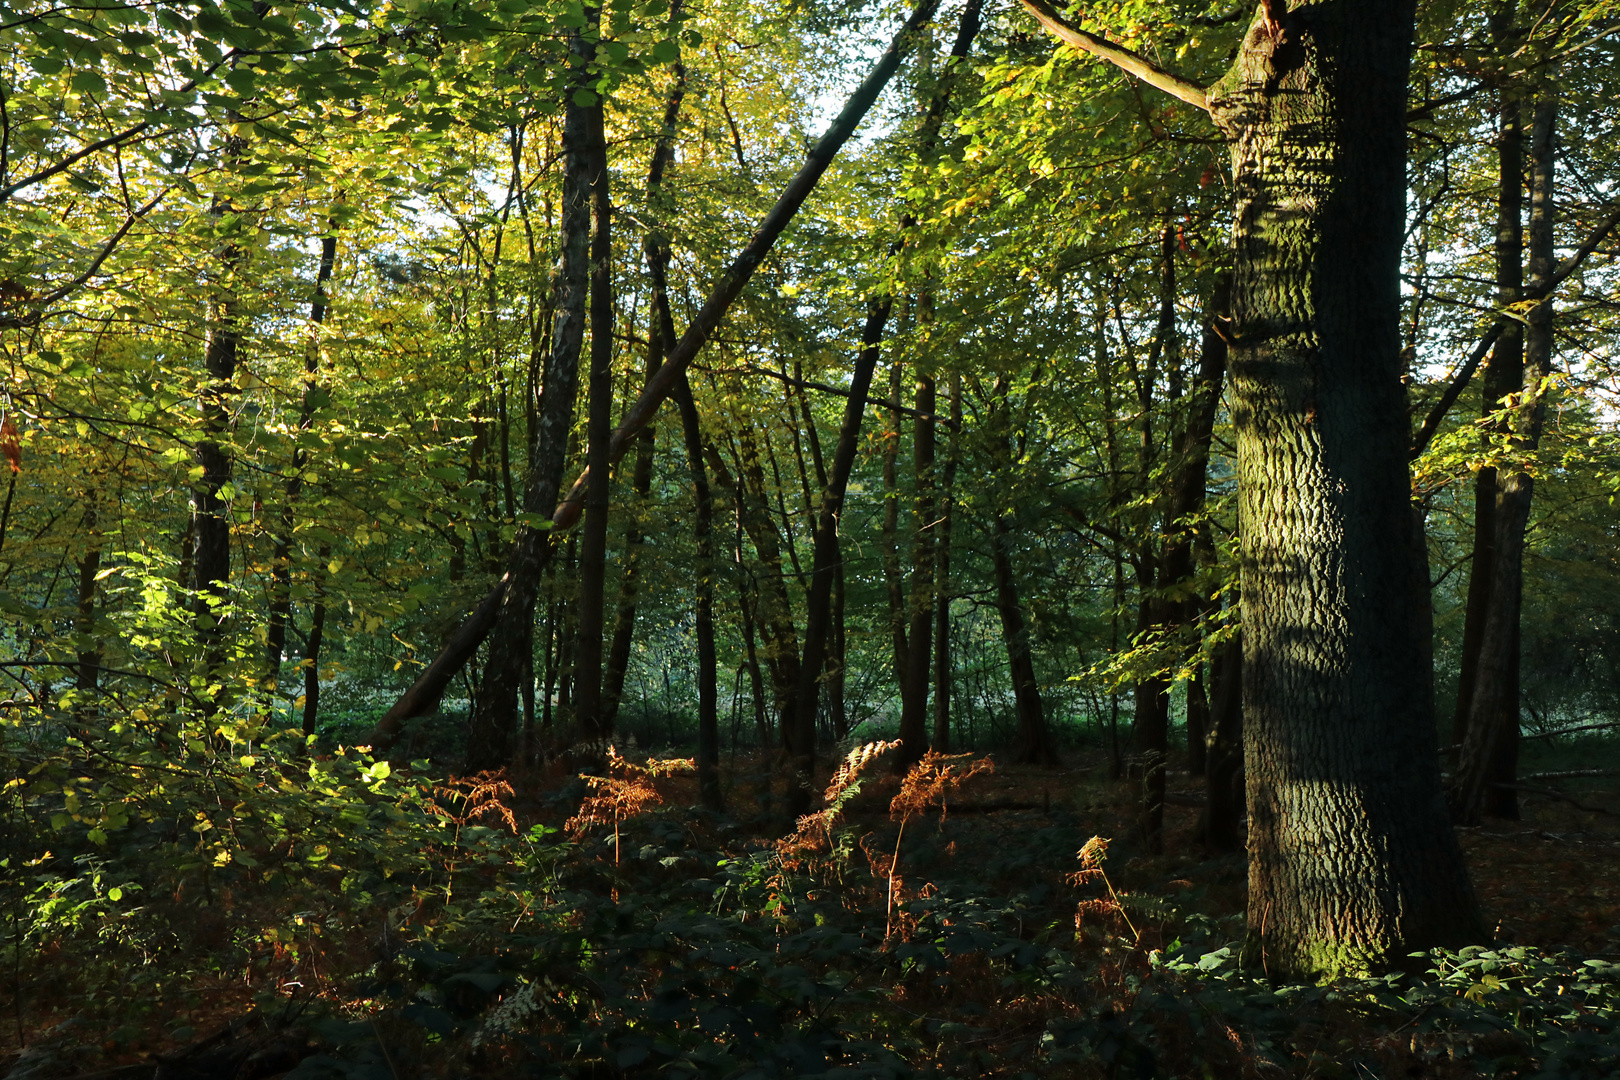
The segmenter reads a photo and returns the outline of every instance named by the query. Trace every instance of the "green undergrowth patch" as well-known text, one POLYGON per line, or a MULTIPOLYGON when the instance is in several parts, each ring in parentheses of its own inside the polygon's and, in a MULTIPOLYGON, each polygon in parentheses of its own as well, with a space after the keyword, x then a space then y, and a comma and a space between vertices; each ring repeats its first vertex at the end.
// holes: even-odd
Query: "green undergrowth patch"
POLYGON ((659 804, 659 776, 627 763, 614 785, 570 784, 552 821, 517 817, 512 789, 498 777, 441 783, 350 751, 315 760, 261 751, 254 761, 125 795, 123 824, 102 805, 115 796, 84 762, 41 769, 10 789, 13 850, 4 867, 7 987, 34 1030, 77 1014, 84 1029, 116 1033, 104 1063, 126 1062, 206 1034, 209 1020, 253 1008, 294 1018, 311 1040, 292 1080, 418 1076, 745 1077, 1612 1077, 1620 1068, 1620 965, 1525 948, 1434 953, 1425 973, 1321 986, 1280 986, 1237 966, 1238 919, 1204 907, 1201 887, 1164 895, 1115 891, 1095 818, 1067 809, 953 815, 914 790, 897 812, 847 796, 785 840, 708 810, 659 804))

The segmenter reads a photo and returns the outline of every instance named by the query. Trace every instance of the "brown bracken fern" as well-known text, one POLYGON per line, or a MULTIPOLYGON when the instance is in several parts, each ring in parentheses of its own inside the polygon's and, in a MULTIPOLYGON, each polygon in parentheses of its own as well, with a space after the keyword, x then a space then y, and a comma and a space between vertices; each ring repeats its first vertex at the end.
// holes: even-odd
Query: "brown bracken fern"
POLYGON ((608 776, 580 774, 590 790, 577 814, 566 822, 564 827, 578 839, 592 826, 606 824, 613 825, 615 862, 620 862, 620 826, 622 822, 663 801, 653 782, 655 778, 695 769, 694 759, 650 759, 644 764, 635 764, 622 757, 614 747, 608 746, 607 751, 608 776))
POLYGON ((1088 916, 1103 918, 1118 916, 1138 941, 1141 936, 1125 911, 1117 893, 1103 868, 1109 840, 1098 836, 1092 836, 1077 854, 1081 869, 1068 875, 1069 884, 1077 888, 1100 883, 1106 888, 1108 896, 1080 900, 1075 915, 1075 926, 1078 931, 1088 916))

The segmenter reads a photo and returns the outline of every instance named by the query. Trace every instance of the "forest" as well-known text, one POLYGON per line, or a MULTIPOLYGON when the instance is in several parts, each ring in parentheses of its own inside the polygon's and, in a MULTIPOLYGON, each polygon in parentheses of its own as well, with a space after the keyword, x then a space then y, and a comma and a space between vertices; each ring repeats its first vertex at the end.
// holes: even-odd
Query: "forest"
POLYGON ((1592 0, 833 0, 0 0, 0 1078, 394 1080, 416 1077, 1592 1078, 1620 1074, 1620 1, 1592 0))

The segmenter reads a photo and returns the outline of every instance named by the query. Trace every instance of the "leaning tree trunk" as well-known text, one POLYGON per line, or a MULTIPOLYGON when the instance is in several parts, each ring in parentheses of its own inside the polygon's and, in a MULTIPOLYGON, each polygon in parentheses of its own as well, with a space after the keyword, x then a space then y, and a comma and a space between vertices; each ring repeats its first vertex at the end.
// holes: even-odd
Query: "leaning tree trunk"
POLYGON ((1232 319, 1227 326, 1237 439, 1250 867, 1247 958, 1275 976, 1330 975, 1400 966, 1412 950, 1479 940, 1484 932, 1441 793, 1433 714, 1412 605, 1407 428, 1398 325, 1400 258, 1404 223, 1406 88, 1414 18, 1411 0, 1329 0, 1288 11, 1272 0, 1251 25, 1233 68, 1207 95, 1211 114, 1229 138, 1237 194, 1232 319))
MULTIPOLYGON (((1495 509, 1495 563, 1488 609, 1481 636, 1476 679, 1453 792, 1454 814, 1459 823, 1475 825, 1489 808, 1501 816, 1516 816, 1516 804, 1492 803, 1491 794, 1514 781, 1519 731, 1520 617, 1522 606, 1524 548, 1533 494, 1533 474, 1520 462, 1498 470, 1495 509)), ((1541 294, 1554 268, 1553 201, 1556 101, 1549 92, 1536 106, 1532 129, 1529 257, 1531 289, 1541 294)), ((1528 458, 1539 446, 1544 413, 1543 385, 1552 367, 1552 300, 1540 301, 1528 314, 1521 385, 1508 415, 1514 451, 1528 458)))

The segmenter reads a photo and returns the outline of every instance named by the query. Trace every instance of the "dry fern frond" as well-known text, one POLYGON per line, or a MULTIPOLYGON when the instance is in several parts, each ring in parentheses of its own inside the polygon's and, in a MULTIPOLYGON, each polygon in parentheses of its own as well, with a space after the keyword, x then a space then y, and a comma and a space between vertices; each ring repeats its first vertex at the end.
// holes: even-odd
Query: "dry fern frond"
POLYGON ((614 830, 615 862, 619 857, 619 829, 622 822, 663 801, 653 782, 656 777, 695 769, 694 759, 650 759, 644 764, 633 763, 623 758, 611 744, 607 749, 608 770, 618 775, 580 774, 590 790, 576 815, 565 822, 564 828, 578 839, 592 826, 611 824, 614 830))
POLYGON ((890 803, 891 818, 905 822, 911 815, 938 806, 943 822, 947 808, 947 798, 975 775, 994 772, 994 762, 988 758, 974 759, 971 754, 943 755, 931 750, 905 775, 900 791, 890 803))
POLYGON ((840 816, 844 807, 859 791, 864 781, 863 771, 884 753, 901 745, 899 740, 863 744, 852 749, 833 776, 824 794, 824 807, 818 812, 800 817, 794 832, 778 841, 777 848, 781 856, 791 859, 815 850, 829 842, 832 828, 840 816))
POLYGON ((1129 918, 1115 889, 1102 867, 1110 840, 1094 835, 1076 854, 1082 868, 1068 875, 1069 882, 1077 887, 1100 882, 1107 890, 1107 896, 1080 900, 1075 913, 1075 927, 1080 930, 1087 916, 1104 918, 1118 916, 1138 941, 1141 935, 1129 918))
POLYGON ((502 801, 502 797, 510 797, 515 792, 506 778, 504 770, 479 772, 473 776, 452 778, 432 789, 435 801, 429 804, 428 811, 452 822, 460 829, 480 818, 494 817, 504 823, 515 835, 519 830, 514 814, 502 801))

